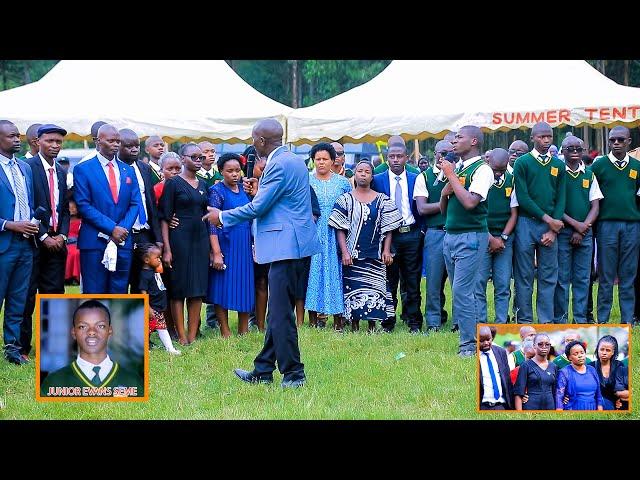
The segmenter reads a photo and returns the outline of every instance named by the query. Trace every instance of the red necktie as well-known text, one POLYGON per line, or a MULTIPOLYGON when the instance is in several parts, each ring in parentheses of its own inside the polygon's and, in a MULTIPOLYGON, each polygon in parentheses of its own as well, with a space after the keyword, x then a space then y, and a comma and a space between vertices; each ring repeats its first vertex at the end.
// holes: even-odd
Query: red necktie
POLYGON ((108 162, 109 172, 109 183, 114 203, 118 203, 118 195, 116 179, 114 168, 112 162, 108 162))
POLYGON ((52 167, 48 169, 49 173, 49 180, 50 202, 52 214, 51 218, 53 231, 56 232, 57 230, 56 206, 55 200, 54 189, 54 178, 53 174, 55 169, 52 167))

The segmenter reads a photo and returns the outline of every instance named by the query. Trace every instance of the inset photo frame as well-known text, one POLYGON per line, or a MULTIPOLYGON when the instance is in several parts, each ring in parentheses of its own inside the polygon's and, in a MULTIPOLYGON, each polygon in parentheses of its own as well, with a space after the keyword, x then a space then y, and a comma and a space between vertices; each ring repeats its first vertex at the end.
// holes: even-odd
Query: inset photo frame
POLYGON ((36 299, 36 319, 35 323, 36 339, 36 399, 43 402, 58 401, 113 401, 148 401, 149 391, 148 296, 140 294, 37 294, 36 299))

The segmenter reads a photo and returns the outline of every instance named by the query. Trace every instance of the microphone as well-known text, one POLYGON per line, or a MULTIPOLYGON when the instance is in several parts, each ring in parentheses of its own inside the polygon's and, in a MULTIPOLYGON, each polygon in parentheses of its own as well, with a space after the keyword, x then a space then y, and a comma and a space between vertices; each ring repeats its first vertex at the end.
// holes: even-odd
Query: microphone
MULTIPOLYGON (((444 156, 444 160, 448 161, 455 164, 457 160, 457 155, 452 151, 450 152, 449 152, 444 156)), ((443 171, 441 170, 438 175, 434 183, 434 187, 435 186, 440 182, 444 181, 445 177, 443 171)))
MULTIPOLYGON (((39 226, 41 222, 49 220, 49 215, 47 209, 40 205, 35 211, 30 223, 39 226)), ((31 236, 27 234, 23 234, 24 238, 28 238, 31 236)))
POLYGON ((256 155, 254 154, 248 154, 247 157, 247 178, 253 178, 254 176, 254 172, 253 174, 255 163, 256 155))

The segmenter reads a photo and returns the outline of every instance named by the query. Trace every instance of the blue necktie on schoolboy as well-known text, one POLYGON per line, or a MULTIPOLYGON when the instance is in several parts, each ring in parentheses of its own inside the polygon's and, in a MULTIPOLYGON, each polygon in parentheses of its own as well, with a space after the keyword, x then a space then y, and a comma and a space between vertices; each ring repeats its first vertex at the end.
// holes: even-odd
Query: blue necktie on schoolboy
POLYGON ((491 379, 493 387, 494 397, 497 402, 500 397, 500 394, 494 369, 488 352, 481 352, 486 356, 489 372, 491 379))

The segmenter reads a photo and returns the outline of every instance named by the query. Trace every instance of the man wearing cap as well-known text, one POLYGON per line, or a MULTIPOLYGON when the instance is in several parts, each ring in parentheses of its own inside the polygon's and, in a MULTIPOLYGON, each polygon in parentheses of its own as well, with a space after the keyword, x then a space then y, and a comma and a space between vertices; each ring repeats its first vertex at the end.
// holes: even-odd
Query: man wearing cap
POLYGON ((22 323, 33 259, 33 235, 38 234, 38 227, 30 222, 34 211, 33 179, 30 165, 16 158, 14 154, 20 150, 20 135, 16 126, 8 120, 0 120, 0 310, 4 306, 3 341, 5 359, 19 366, 27 362, 20 356, 20 327, 22 323))
POLYGON ((29 286, 29 290, 21 328, 21 355, 27 360, 31 348, 32 328, 32 317, 35 307, 35 296, 37 292, 45 294, 64 293, 64 280, 67 252, 66 244, 70 221, 70 215, 67 194, 66 174, 55 160, 61 148, 66 132, 63 128, 52 124, 45 124, 40 126, 37 132, 39 151, 35 156, 26 160, 32 169, 35 201, 34 208, 43 207, 47 212, 46 216, 49 220, 40 222, 29 286))
POLYGON ((133 241, 132 228, 140 213, 141 198, 136 174, 132 167, 115 158, 120 146, 120 135, 116 127, 106 124, 99 128, 97 143, 98 151, 95 157, 77 165, 74 170, 74 197, 78 211, 83 219, 78 239, 83 287, 83 293, 110 293, 127 294, 132 257, 133 241))

